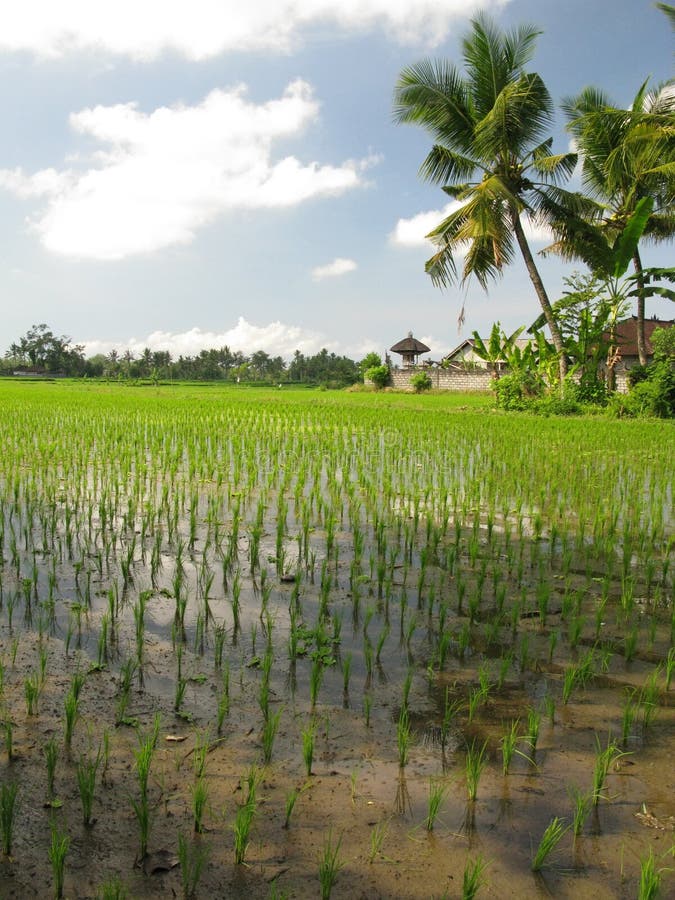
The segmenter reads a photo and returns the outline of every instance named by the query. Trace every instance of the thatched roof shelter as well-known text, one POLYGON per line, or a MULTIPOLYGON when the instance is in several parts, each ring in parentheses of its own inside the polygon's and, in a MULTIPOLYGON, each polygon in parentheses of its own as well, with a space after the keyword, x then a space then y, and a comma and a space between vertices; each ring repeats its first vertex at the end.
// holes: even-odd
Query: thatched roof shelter
POLYGON ((414 338, 412 332, 409 332, 406 338, 402 339, 391 347, 390 351, 402 355, 402 364, 404 368, 412 367, 417 364, 417 357, 422 353, 430 352, 430 348, 420 341, 414 338))

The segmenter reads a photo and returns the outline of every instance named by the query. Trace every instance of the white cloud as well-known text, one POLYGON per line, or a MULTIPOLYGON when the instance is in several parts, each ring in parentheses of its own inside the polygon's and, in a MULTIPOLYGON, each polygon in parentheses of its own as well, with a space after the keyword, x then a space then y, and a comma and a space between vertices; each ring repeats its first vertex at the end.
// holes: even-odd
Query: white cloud
MULTIPOLYGON (((426 246, 429 250, 433 250, 433 244, 426 236, 446 218, 463 204, 458 201, 454 200, 439 210, 433 210, 419 213, 407 219, 399 219, 389 237, 391 243, 405 247, 426 246)), ((553 238, 549 227, 534 223, 526 217, 523 220, 524 231, 529 240, 535 243, 541 243, 550 242, 553 238)))
POLYGON ((438 360, 441 357, 449 352, 449 349, 446 341, 442 341, 431 335, 425 335, 419 338, 419 340, 430 348, 430 354, 422 356, 422 359, 438 360))
POLYGON ((58 254, 99 259, 117 259, 192 241, 197 230, 228 210, 289 207, 318 196, 335 196, 363 184, 362 172, 378 159, 348 160, 338 166, 303 163, 292 155, 274 162, 271 147, 276 139, 296 136, 318 117, 319 105, 309 84, 299 79, 289 84, 281 97, 258 105, 249 101, 243 84, 229 90, 214 90, 197 106, 160 107, 149 114, 140 111, 134 103, 92 107, 71 115, 71 127, 84 137, 98 141, 101 147, 83 172, 73 168, 60 172, 50 169, 25 176, 20 170, 0 171, 0 185, 22 196, 47 196, 47 204, 31 223, 47 249, 58 254))
POLYGON ((326 278, 332 278, 341 276, 357 269, 357 264, 354 260, 338 257, 331 262, 325 265, 315 267, 312 271, 312 277, 314 281, 320 281, 326 278))
POLYGON ((363 32, 380 28, 401 43, 437 46, 444 41, 454 20, 467 16, 482 8, 499 8, 509 0, 255 0, 246 4, 236 0, 142 0, 116 0, 115 4, 78 0, 23 0, 4 16, 0 36, 0 49, 30 52, 40 57, 59 57, 68 53, 85 51, 129 56, 141 60, 151 60, 166 51, 176 52, 192 60, 203 60, 229 51, 266 50, 285 53, 298 41, 302 32, 317 26, 336 27, 347 32, 363 32))
POLYGON ((408 219, 399 219, 390 237, 392 243, 403 246, 432 246, 426 236, 456 209, 460 208, 461 204, 457 201, 453 201, 440 210, 433 210, 419 213, 408 219))
POLYGON ((66 173, 60 173, 52 168, 43 170, 31 176, 25 175, 19 168, 11 170, 0 170, 0 187, 5 189, 23 198, 53 196, 67 188, 70 179, 66 173))
POLYGON ((263 326, 253 324, 240 316, 235 326, 223 332, 204 331, 196 327, 183 332, 154 331, 142 340, 134 337, 124 341, 80 340, 76 341, 84 346, 85 355, 90 356, 101 353, 107 354, 114 349, 121 354, 128 350, 137 356, 147 347, 154 351, 169 351, 173 357, 198 355, 201 350, 227 346, 233 351, 240 351, 247 354, 262 350, 273 356, 279 355, 289 360, 296 349, 307 355, 313 354, 324 348, 335 352, 337 344, 328 340, 323 333, 276 321, 263 326))

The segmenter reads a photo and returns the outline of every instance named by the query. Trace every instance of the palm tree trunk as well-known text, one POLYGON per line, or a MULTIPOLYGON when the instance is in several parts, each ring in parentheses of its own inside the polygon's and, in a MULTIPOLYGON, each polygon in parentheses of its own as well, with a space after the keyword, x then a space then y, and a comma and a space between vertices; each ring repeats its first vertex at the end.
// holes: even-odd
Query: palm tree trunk
POLYGON ((645 331, 645 312, 644 281, 641 260, 638 249, 636 249, 633 255, 633 263, 636 275, 637 291, 637 321, 636 326, 637 348, 640 365, 645 366, 647 363, 647 353, 645 331))
POLYGON ((552 341, 558 355, 560 377, 562 390, 564 380, 567 374, 567 363, 562 336, 557 322, 554 316, 551 304, 537 268, 526 238, 517 210, 512 210, 512 221, 515 234, 531 281, 533 285, 543 311, 548 326, 552 341))

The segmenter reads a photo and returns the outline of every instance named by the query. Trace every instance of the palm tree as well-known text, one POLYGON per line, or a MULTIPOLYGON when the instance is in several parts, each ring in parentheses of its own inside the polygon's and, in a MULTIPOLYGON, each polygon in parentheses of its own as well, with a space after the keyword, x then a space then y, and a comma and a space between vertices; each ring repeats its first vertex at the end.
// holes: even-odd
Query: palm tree
POLYGON ((664 2, 657 2, 656 7, 662 11, 669 19, 672 27, 675 29, 675 6, 668 4, 664 2))
POLYGON ((428 236, 439 248, 425 266, 435 284, 442 286, 474 276, 484 289, 514 257, 514 236, 541 306, 558 356, 561 381, 567 370, 562 338, 523 228, 523 216, 544 222, 552 212, 561 217, 563 206, 578 209, 580 199, 556 186, 573 172, 578 157, 574 153, 551 155, 552 138, 545 136, 553 117, 553 103, 540 75, 524 71, 531 58, 539 31, 527 25, 503 34, 487 17, 477 16, 462 43, 464 74, 448 61, 422 61, 403 70, 395 88, 395 117, 398 122, 419 124, 432 134, 435 144, 419 170, 423 178, 441 185, 446 193, 457 201, 456 207, 428 236), (464 253, 462 274, 457 271, 454 253, 464 253))
MULTIPOLYGON (((675 94, 674 85, 664 85, 649 93, 646 81, 638 91, 629 110, 614 105, 605 93, 593 87, 586 88, 578 96, 564 100, 562 106, 568 118, 568 129, 574 137, 583 160, 582 175, 584 187, 601 205, 604 218, 597 224, 610 238, 619 235, 643 198, 652 198, 652 208, 642 235, 644 239, 656 242, 671 239, 675 233, 675 94)), ((639 247, 635 246, 632 258, 637 284, 637 344, 640 363, 645 366, 647 360, 645 333, 645 298, 647 293, 639 247)), ((567 257, 582 258, 586 246, 577 247, 564 236, 557 247, 567 257)))

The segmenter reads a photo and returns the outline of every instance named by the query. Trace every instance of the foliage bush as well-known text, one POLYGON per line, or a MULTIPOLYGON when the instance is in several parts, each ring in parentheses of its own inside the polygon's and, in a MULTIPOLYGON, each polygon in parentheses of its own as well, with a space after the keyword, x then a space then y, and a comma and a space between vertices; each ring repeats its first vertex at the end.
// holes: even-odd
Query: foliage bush
POLYGON ((432 380, 430 375, 425 372, 421 372, 414 375, 410 378, 410 383, 416 393, 420 393, 432 389, 432 380))
POLYGON ((533 400, 542 396, 544 391, 544 384, 534 373, 523 370, 502 377, 494 381, 492 387, 495 392, 498 407, 505 410, 524 410, 530 408, 533 400))
POLYGON ((668 360, 662 360, 646 367, 646 377, 634 384, 629 393, 624 395, 615 394, 610 404, 610 412, 614 415, 621 417, 638 417, 643 416, 665 418, 675 418, 675 371, 668 360))
POLYGON ((575 400, 581 403, 603 406, 607 405, 608 395, 606 384, 594 373, 586 375, 583 374, 578 384, 568 383, 565 394, 569 400, 575 400))
POLYGON ((389 368, 385 365, 381 365, 377 366, 374 366, 366 370, 364 377, 372 382, 376 389, 382 389, 389 383, 389 368))

